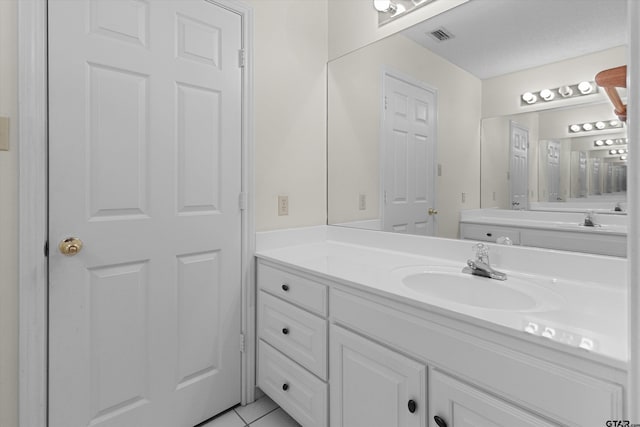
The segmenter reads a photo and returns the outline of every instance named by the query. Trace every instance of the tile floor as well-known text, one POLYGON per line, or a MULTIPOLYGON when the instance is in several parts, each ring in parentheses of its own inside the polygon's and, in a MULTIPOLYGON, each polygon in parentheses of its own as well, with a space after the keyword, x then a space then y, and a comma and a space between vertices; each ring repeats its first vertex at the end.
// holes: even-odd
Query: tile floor
POLYGON ((199 426, 200 427, 299 427, 301 426, 287 414, 274 402, 268 396, 264 396, 250 404, 244 407, 238 406, 223 413, 217 416, 211 420, 199 426))

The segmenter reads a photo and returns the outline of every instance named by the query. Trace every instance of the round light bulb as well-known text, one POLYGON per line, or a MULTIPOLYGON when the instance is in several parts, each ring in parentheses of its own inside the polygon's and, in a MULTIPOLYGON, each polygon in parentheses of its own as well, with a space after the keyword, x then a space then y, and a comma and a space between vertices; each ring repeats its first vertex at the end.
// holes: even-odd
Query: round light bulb
POLYGON ((620 160, 627 160, 627 155, 622 155, 621 157, 620 155, 620 160))
POLYGON ((605 122, 599 121, 595 123, 595 127, 600 130, 604 129, 606 126, 605 122))
POLYGON ((609 154, 613 154, 611 155, 617 154, 617 150, 609 150, 609 154))
POLYGON ((596 146, 602 146, 604 145, 604 141, 602 140, 596 140, 595 143, 596 146))
POLYGON ((584 123, 582 126, 582 128, 586 131, 591 131, 593 129, 593 125, 590 123, 584 123))
POLYGON ((584 81, 578 84, 578 90, 584 95, 588 94, 592 92, 593 88, 590 82, 589 82, 584 81))
POLYGON ((540 92, 540 97, 546 101, 550 101, 554 99, 555 95, 552 91, 548 89, 545 89, 540 92))
POLYGON ((607 139, 605 142, 606 146, 607 144, 608 146, 613 145, 614 141, 611 139, 607 139))
POLYGON ((374 7, 377 11, 382 12, 386 12, 395 11, 396 7, 396 5, 390 0, 374 0, 374 7))
POLYGON ((569 97, 573 95, 573 89, 569 86, 564 86, 558 89, 558 90, 561 96, 565 98, 569 97))
POLYGON ((537 96, 534 94, 530 92, 527 92, 522 95, 522 100, 528 104, 532 104, 536 102, 537 100, 537 96))
POLYGON ((618 127, 620 125, 620 121, 616 120, 611 120, 609 123, 610 126, 613 127, 618 127))
POLYGON ((581 129, 580 125, 574 124, 570 126, 570 130, 573 132, 579 132, 581 129))

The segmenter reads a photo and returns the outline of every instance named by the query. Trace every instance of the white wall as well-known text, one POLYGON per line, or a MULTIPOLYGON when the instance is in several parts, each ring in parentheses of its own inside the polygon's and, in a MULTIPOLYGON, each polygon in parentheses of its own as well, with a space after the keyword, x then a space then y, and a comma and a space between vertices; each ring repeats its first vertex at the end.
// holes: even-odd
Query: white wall
POLYGON ((255 100, 254 120, 256 201, 256 227, 258 231, 301 226, 326 224, 326 73, 328 28, 327 17, 327 0, 248 0, 254 10, 254 78, 255 100), (287 195, 289 199, 289 216, 277 216, 277 195, 287 195))
POLYGON ((18 387, 17 383, 18 363, 18 323, 17 252, 15 248, 18 227, 17 210, 17 86, 17 0, 2 0, 0 4, 0 116, 10 117, 10 151, 0 151, 0 427, 17 427, 17 405, 18 387))
POLYGON ((329 36, 329 59, 335 59, 347 53, 414 25, 438 14, 464 3, 469 0, 440 0, 414 10, 409 14, 398 19, 378 27, 378 12, 374 9, 372 0, 329 0, 329 25, 330 29, 329 36))
POLYGON ((334 223, 379 218, 379 131, 381 100, 381 74, 384 67, 400 72, 426 84, 437 91, 437 162, 442 165, 442 175, 436 180, 436 206, 439 211, 437 222, 438 236, 457 238, 459 210, 479 208, 479 136, 481 83, 479 79, 405 37, 397 35, 376 42, 331 62, 329 66, 329 223, 334 223), (367 194, 367 211, 358 211, 358 194, 367 194), (467 197, 462 203, 462 192, 467 197))

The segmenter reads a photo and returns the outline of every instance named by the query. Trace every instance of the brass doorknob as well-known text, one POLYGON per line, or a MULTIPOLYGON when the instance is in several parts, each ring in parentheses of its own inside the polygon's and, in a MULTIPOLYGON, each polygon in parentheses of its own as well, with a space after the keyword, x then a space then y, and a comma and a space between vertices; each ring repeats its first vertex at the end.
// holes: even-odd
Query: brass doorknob
POLYGON ((75 237, 71 237, 63 240, 59 243, 59 249, 62 254, 66 256, 73 256, 80 252, 84 243, 79 239, 75 237))
POLYGON ((438 210, 437 210, 433 208, 429 208, 428 213, 430 215, 434 215, 438 214, 438 210))

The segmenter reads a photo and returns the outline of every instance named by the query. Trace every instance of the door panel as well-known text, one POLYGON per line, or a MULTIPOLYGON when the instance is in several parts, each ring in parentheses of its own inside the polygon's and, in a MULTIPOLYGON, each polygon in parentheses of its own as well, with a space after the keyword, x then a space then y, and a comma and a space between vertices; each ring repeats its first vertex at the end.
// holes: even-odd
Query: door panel
POLYGON ((49 2, 50 225, 50 275, 49 422, 51 427, 99 426, 136 427, 190 427, 240 402, 241 213, 237 202, 241 189, 241 69, 238 64, 238 51, 241 47, 241 16, 202 0, 165 1, 125 0, 57 0, 49 2), (57 249, 57 242, 72 235, 81 238, 85 244, 77 256, 65 257, 57 249))
POLYGON ((512 209, 519 210, 528 210, 528 150, 529 146, 528 135, 528 130, 514 122, 510 122, 510 152, 511 156, 510 181, 511 203, 512 209))
POLYGON ((331 387, 330 391, 331 407, 331 427, 369 427, 373 426, 398 427, 426 427, 426 370, 425 366, 335 325, 331 325, 330 338, 331 343, 330 354, 331 387), (412 413, 408 408, 410 399, 415 405, 412 413))
POLYGON ((429 208, 435 207, 434 195, 435 105, 435 93, 413 83, 385 74, 384 85, 385 107, 383 125, 383 156, 381 162, 383 181, 383 203, 382 216, 384 230, 415 234, 434 235, 434 219, 428 214, 429 208))

